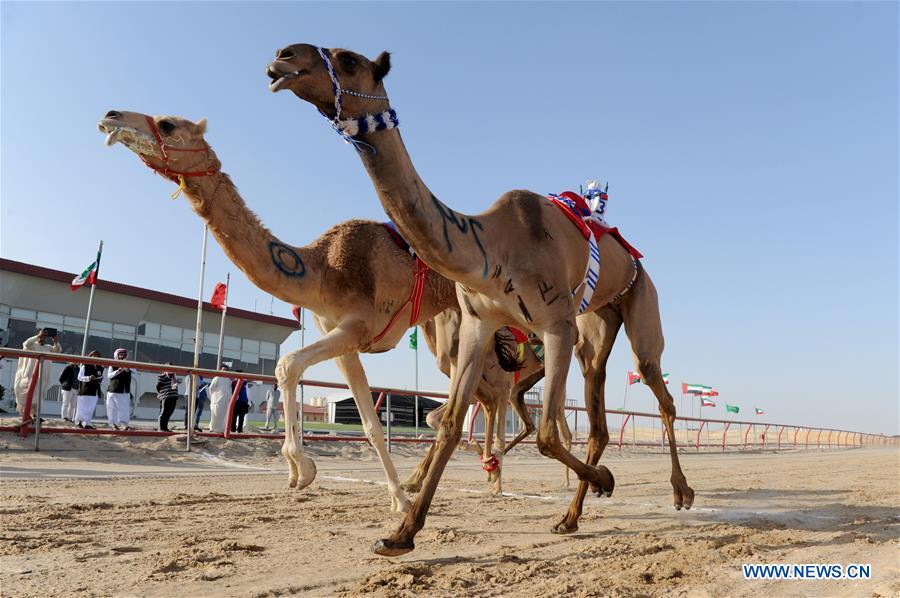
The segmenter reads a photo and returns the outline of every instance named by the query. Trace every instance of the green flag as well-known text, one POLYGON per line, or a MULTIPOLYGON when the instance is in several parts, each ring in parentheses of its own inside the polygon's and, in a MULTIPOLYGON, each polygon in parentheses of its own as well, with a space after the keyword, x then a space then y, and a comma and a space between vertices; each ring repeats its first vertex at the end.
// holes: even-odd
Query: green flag
POLYGON ((740 409, 738 406, 734 406, 732 405, 726 404, 726 412, 737 413, 739 413, 740 409))
POLYGON ((410 335, 409 338, 409 348, 417 351, 417 326, 410 335))

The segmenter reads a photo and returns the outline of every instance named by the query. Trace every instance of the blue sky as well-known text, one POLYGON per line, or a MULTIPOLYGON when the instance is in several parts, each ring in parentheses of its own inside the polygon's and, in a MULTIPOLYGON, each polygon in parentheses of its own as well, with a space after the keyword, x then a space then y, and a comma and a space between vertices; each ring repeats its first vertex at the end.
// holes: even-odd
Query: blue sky
MULTIPOLYGON (((385 48, 394 54, 386 84, 416 167, 435 193, 455 209, 475 214, 511 187, 556 193, 595 177, 610 180, 609 219, 647 256, 644 263, 659 290, 667 347, 662 366, 675 380, 715 385, 728 403, 766 409, 766 420, 898 433, 898 5, 894 3, 426 3, 228 3, 1 3, 2 30, 2 155, 0 251, 4 257, 77 272, 91 260, 100 237, 105 241, 102 277, 194 297, 202 224, 184 202, 167 199, 174 187, 148 170, 124 147, 105 148, 95 123, 109 108, 210 119, 207 137, 251 208, 287 243, 304 244, 334 224, 353 217, 385 219, 358 158, 311 108, 288 93, 270 94, 264 70, 277 48, 297 41, 349 48, 373 56, 385 48)), ((271 298, 258 290, 211 244, 206 289, 232 272, 231 305, 268 313, 271 298)), ((363 358, 372 384, 413 387, 412 353, 403 345, 388 354, 363 358)), ((610 361, 607 406, 620 407, 630 352, 622 334, 610 361)), ((420 352, 420 386, 437 390, 448 386, 427 352, 420 352)), ((649 409, 650 391, 633 386, 628 404, 649 409)), ((309 378, 339 379, 335 366, 325 363, 308 371, 309 378)), ((574 362, 567 394, 581 401, 581 377, 574 362)), ((289 317, 290 306, 275 300, 273 313, 289 317)), ((299 347, 296 334, 282 350, 299 347)))

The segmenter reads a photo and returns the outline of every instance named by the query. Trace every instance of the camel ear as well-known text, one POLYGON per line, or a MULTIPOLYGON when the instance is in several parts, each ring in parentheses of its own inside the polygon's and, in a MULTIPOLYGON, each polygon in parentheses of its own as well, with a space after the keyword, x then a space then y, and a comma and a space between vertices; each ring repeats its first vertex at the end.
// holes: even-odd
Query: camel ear
POLYGON ((388 73, 391 67, 390 62, 390 52, 384 51, 373 61, 374 73, 374 78, 376 83, 380 82, 388 73))
POLYGON ((207 119, 204 117, 197 121, 196 125, 198 128, 201 135, 205 134, 207 130, 207 119))

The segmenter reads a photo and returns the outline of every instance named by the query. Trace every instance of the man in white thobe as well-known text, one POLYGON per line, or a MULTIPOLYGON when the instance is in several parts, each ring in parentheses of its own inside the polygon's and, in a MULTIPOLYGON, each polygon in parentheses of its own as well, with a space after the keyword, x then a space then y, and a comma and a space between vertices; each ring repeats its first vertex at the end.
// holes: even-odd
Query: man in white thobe
MULTIPOLYGON (((31 413, 26 418, 25 411, 29 388, 38 360, 34 358, 19 358, 14 381, 14 390, 17 412, 30 422, 36 417, 38 398, 35 393, 32 398, 31 413)), ((21 347, 26 350, 48 353, 60 353, 61 349, 57 334, 42 328, 37 335, 26 340, 21 347)), ((33 391, 37 394, 39 387, 44 393, 49 389, 51 362, 46 360, 43 365, 39 383, 33 391)))
MULTIPOLYGON (((115 429, 131 429, 129 425, 131 412, 131 381, 132 371, 128 368, 116 368, 109 366, 107 372, 109 383, 107 388, 106 403, 107 414, 109 425, 115 429)), ((127 358, 128 353, 126 349, 120 348, 114 352, 114 359, 123 360, 127 358)))

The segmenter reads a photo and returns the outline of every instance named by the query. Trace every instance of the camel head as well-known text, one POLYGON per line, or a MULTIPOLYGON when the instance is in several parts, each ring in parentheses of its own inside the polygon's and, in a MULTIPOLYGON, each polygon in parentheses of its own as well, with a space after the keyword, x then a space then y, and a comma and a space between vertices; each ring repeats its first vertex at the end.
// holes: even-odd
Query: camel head
POLYGON ((184 118, 172 116, 148 116, 140 113, 110 110, 100 121, 97 128, 106 135, 105 145, 112 146, 118 141, 140 157, 145 164, 168 178, 175 180, 180 176, 200 176, 218 171, 219 163, 213 151, 204 138, 207 127, 206 118, 195 123, 184 118))
POLYGON ((269 89, 273 92, 288 89, 302 99, 309 102, 330 118, 336 117, 334 86, 331 75, 320 51, 327 57, 333 68, 341 90, 341 110, 348 115, 357 116, 372 112, 385 110, 388 106, 383 80, 390 70, 390 53, 382 52, 374 61, 348 50, 319 48, 308 44, 295 44, 276 51, 276 58, 268 67, 266 72, 270 79, 269 89), (376 96, 377 99, 361 96, 376 96))

